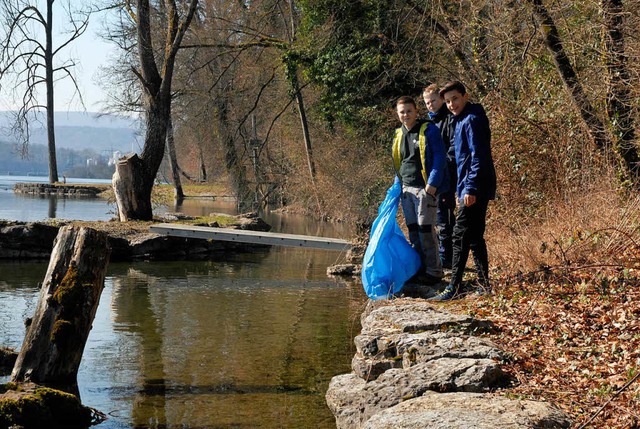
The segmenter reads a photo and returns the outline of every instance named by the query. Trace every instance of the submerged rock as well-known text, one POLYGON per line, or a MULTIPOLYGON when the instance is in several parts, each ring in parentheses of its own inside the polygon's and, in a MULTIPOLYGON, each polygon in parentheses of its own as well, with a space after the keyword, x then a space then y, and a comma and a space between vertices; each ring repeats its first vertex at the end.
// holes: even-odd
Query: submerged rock
POLYGON ((334 265, 327 268, 327 275, 334 276, 356 276, 360 275, 361 271, 361 267, 359 265, 351 264, 337 264, 339 265, 334 265))
POLYGON ((0 376, 9 375, 11 372, 16 361, 18 353, 14 350, 0 345, 0 376))

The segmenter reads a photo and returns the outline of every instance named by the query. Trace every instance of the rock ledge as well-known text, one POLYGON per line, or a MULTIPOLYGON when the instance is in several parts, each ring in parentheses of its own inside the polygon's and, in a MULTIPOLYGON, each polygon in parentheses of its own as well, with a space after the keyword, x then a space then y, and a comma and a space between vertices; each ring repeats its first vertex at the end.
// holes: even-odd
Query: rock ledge
POLYGON ((547 403, 510 399, 499 394, 499 390, 509 386, 511 379, 500 367, 506 357, 491 341, 478 335, 494 328, 490 322, 477 320, 472 317, 452 314, 420 299, 399 299, 390 301, 370 301, 362 317, 362 331, 355 339, 356 353, 352 361, 353 373, 339 375, 332 379, 326 394, 326 401, 334 415, 338 429, 425 428, 491 429, 496 428, 569 428, 572 422, 561 410, 547 403))

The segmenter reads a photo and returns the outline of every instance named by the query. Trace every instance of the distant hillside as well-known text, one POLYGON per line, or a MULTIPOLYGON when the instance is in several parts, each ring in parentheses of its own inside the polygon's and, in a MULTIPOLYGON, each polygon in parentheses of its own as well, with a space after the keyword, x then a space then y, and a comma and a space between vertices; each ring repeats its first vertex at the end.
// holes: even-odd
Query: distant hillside
MULTIPOLYGON (((57 148, 57 163, 59 176, 86 178, 110 178, 115 170, 110 155, 106 153, 102 154, 90 149, 75 150, 66 148, 57 148)), ((0 175, 48 175, 48 150, 46 145, 30 144, 27 156, 22 157, 17 146, 13 143, 5 142, 0 139, 0 175)))
MULTIPOLYGON (((56 148, 66 148, 76 150, 90 149, 100 154, 111 153, 115 151, 126 153, 139 150, 142 144, 139 137, 140 131, 139 123, 135 119, 124 118, 110 115, 101 116, 95 113, 75 112, 57 112, 55 116, 56 138, 56 148)), ((46 122, 43 112, 32 125, 30 144, 47 145, 46 122)), ((12 122, 11 112, 0 112, 0 137, 6 141, 16 140, 6 133, 12 122)))

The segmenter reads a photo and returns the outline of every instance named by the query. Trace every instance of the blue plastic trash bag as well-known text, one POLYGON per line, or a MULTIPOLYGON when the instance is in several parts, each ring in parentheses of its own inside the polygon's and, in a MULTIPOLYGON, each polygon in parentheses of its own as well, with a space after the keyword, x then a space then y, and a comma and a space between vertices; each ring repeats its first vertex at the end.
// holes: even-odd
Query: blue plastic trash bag
POLYGON ((406 239, 396 220, 402 186, 397 176, 394 185, 387 190, 387 196, 378 209, 378 215, 373 224, 368 245, 366 249, 362 265, 362 281, 367 296, 371 299, 386 299, 399 293, 404 283, 419 270, 421 263, 419 255, 406 239))

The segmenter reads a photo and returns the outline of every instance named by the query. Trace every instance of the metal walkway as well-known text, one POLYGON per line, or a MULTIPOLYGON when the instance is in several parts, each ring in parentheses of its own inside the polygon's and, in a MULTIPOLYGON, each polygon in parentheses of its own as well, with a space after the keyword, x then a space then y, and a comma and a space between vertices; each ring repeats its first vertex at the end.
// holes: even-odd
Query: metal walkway
POLYGON ((244 243, 248 243, 297 247, 316 248, 320 249, 344 251, 351 248, 351 243, 341 239, 278 233, 211 227, 164 223, 150 226, 150 231, 159 234, 169 236, 190 238, 209 239, 224 241, 232 241, 244 243))

